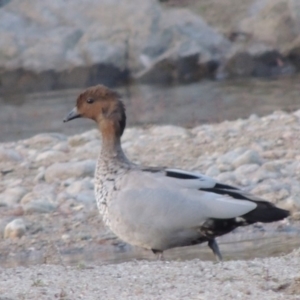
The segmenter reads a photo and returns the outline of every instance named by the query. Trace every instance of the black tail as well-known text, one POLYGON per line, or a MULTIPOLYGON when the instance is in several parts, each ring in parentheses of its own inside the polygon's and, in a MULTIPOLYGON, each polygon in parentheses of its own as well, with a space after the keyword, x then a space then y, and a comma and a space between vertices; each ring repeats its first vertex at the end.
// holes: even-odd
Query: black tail
POLYGON ((290 215, 289 211, 277 207, 273 204, 268 202, 260 201, 253 201, 258 205, 255 209, 248 213, 242 216, 246 221, 250 223, 261 222, 265 223, 277 221, 281 220, 289 216, 290 215))

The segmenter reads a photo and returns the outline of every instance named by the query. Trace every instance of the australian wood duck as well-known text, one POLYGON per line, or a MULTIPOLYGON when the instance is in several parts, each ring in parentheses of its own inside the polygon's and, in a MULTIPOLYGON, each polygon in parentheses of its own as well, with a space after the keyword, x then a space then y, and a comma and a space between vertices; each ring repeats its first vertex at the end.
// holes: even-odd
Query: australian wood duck
POLYGON ((175 169, 153 168, 145 168, 129 161, 123 152, 120 140, 126 125, 125 107, 117 93, 101 85, 88 88, 78 96, 76 107, 67 115, 64 122, 81 117, 90 118, 96 122, 102 136, 102 145, 97 164, 95 175, 95 194, 98 207, 105 223, 116 235, 127 243, 149 249, 160 256, 164 251, 171 248, 199 244, 207 241, 217 259, 221 261, 222 257, 215 239, 217 237, 230 232, 239 226, 243 226, 259 222, 271 222, 280 220, 290 216, 288 211, 278 208, 273 204, 228 185, 217 182, 211 178, 196 172, 189 172, 175 169))

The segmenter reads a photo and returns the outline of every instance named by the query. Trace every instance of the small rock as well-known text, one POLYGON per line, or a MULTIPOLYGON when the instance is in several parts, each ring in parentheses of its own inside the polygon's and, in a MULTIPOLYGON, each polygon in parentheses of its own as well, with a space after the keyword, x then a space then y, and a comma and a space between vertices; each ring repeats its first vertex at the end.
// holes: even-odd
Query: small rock
POLYGON ((217 176, 217 180, 220 182, 222 182, 230 184, 234 184, 236 182, 236 178, 234 173, 232 172, 224 172, 222 173, 221 173, 217 176))
POLYGON ((22 198, 27 192, 27 191, 24 187, 18 186, 14 187, 12 187, 7 189, 0 195, 0 199, 2 203, 4 203, 9 206, 19 203, 22 198))
POLYGON ((45 200, 41 200, 37 201, 33 201, 24 205, 23 207, 24 211, 24 213, 28 214, 39 213, 49 213, 55 210, 56 208, 57 207, 53 204, 45 200))
POLYGON ((205 174, 208 176, 213 177, 215 177, 219 175, 220 173, 219 169, 215 166, 214 165, 210 167, 209 167, 205 174))
POLYGON ((55 190, 56 186, 54 185, 44 184, 43 183, 35 185, 31 192, 27 193, 21 200, 21 204, 23 205, 29 203, 33 201, 39 201, 41 200, 51 202, 55 200, 56 196, 55 190))
POLYGON ((92 177, 94 174, 96 163, 96 161, 92 160, 84 160, 86 161, 74 162, 60 163, 56 163, 52 165, 46 169, 45 176, 46 182, 50 182, 49 183, 57 181, 63 180, 74 177, 74 178, 87 177, 92 177))
POLYGON ((82 180, 84 181, 78 181, 74 182, 67 188, 66 192, 72 195, 76 195, 77 194, 81 191, 89 189, 93 189, 94 186, 93 185, 90 181, 86 180, 82 180))
POLYGON ((25 233, 26 231, 26 227, 24 223, 23 219, 14 219, 14 220, 7 224, 4 230, 4 238, 18 238, 22 237, 25 233))
POLYGON ((52 149, 58 151, 64 152, 68 152, 69 151, 69 147, 67 142, 61 142, 56 144, 55 144, 52 149))
POLYGON ((33 182, 36 183, 40 182, 40 181, 44 180, 45 173, 45 169, 43 170, 42 170, 34 177, 33 182))
POLYGON ((248 150, 245 148, 239 148, 228 152, 223 155, 219 156, 216 162, 218 165, 225 164, 229 165, 233 163, 233 161, 237 159, 240 155, 246 151, 248 150))
POLYGON ((231 171, 233 170, 233 166, 229 164, 224 164, 220 163, 222 164, 218 164, 218 170, 221 172, 226 172, 231 171))
POLYGON ((85 204, 93 204, 95 203, 96 205, 94 193, 93 191, 83 191, 81 192, 76 196, 76 200, 79 202, 81 202, 85 204))
POLYGON ((0 161, 3 162, 10 161, 14 161, 18 162, 22 160, 22 158, 20 154, 16 151, 11 149, 0 148, 0 161))
POLYGON ((89 142, 88 142, 81 146, 76 147, 75 154, 76 152, 76 156, 83 158, 92 158, 97 159, 98 156, 100 151, 101 143, 99 140, 93 140, 89 142))
POLYGON ((233 166, 236 168, 242 165, 249 164, 254 164, 261 165, 262 161, 262 160, 258 152, 254 150, 248 150, 242 154, 238 157, 232 162, 233 166))
POLYGON ((66 159, 66 157, 64 153, 60 151, 52 150, 47 151, 43 152, 38 155, 37 156, 35 160, 38 162, 39 161, 56 162, 61 161, 65 159, 66 159))
POLYGON ((35 147, 33 148, 42 148, 56 143, 59 141, 67 140, 65 139, 67 138, 65 135, 57 133, 43 133, 36 135, 31 138, 24 141, 25 145, 30 145, 35 147))
POLYGON ((169 138, 174 137, 179 137, 183 138, 188 136, 187 131, 186 129, 178 126, 170 125, 167 125, 163 126, 155 126, 151 128, 150 127, 149 133, 151 133, 151 135, 156 135, 161 136, 159 137, 165 136, 169 138))

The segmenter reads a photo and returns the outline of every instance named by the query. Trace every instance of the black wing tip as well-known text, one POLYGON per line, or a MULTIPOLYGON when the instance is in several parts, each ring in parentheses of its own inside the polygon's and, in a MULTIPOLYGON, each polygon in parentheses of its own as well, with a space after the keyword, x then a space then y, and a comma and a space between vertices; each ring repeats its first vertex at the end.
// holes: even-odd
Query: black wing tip
POLYGON ((178 172, 170 170, 166 170, 166 176, 180 179, 199 179, 199 177, 195 175, 183 173, 178 172))
POLYGON ((284 219, 290 216, 290 212, 287 210, 279 208, 278 207, 269 205, 268 207, 263 207, 258 204, 258 206, 252 211, 242 216, 248 221, 261 222, 265 223, 269 223, 279 221, 284 219))

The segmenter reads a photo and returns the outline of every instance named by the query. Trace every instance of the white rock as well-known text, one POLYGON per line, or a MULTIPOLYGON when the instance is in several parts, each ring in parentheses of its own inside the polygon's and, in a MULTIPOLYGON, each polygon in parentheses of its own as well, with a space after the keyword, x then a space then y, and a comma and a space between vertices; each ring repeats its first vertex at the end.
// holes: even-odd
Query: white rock
POLYGON ((71 183, 66 190, 66 192, 72 195, 76 195, 77 194, 81 191, 91 189, 91 191, 94 187, 94 185, 90 182, 92 181, 86 180, 81 180, 83 181, 78 181, 71 183))
POLYGON ((81 146, 91 141, 92 139, 92 137, 86 134, 78 134, 80 135, 75 135, 68 138, 68 145, 72 147, 76 147, 81 146))
POLYGON ((34 177, 33 182, 36 183, 37 183, 43 180, 44 180, 45 170, 45 169, 41 171, 39 171, 39 173, 34 177))
POLYGON ((35 148, 41 148, 50 145, 55 144, 59 141, 66 140, 67 137, 65 135, 57 133, 43 133, 36 135, 31 138, 23 142, 27 145, 35 146, 33 147, 35 148))
POLYGON ((98 156, 100 151, 101 143, 99 140, 93 140, 91 141, 90 141, 81 146, 76 147, 75 152, 78 157, 85 158, 92 158, 97 159, 98 156))
POLYGON ((39 213, 49 213, 55 210, 56 209, 56 205, 46 200, 40 200, 36 201, 32 201, 24 205, 23 206, 24 213, 28 214, 39 213))
POLYGON ((4 238, 18 238, 22 237, 25 233, 26 231, 26 227, 23 220, 23 219, 18 218, 20 219, 15 219, 6 225, 6 226, 4 230, 4 238))
POLYGON ((220 182, 222 182, 230 184, 235 183, 236 179, 236 177, 234 173, 232 172, 222 172, 224 173, 220 173, 217 177, 217 180, 220 182))
POLYGON ((239 148, 228 152, 223 155, 219 156, 216 162, 218 165, 225 164, 232 164, 234 160, 235 160, 243 153, 248 150, 245 148, 239 148))
POLYGON ((53 182, 63 180, 74 177, 74 178, 91 177, 94 175, 95 168, 96 164, 96 161, 92 160, 84 160, 86 161, 74 162, 60 163, 56 163, 47 168, 45 174, 45 180, 50 183, 53 182))
POLYGON ((162 126, 154 126, 149 129, 149 133, 152 135, 157 135, 161 137, 165 137, 164 136, 169 138, 174 137, 179 137, 183 138, 188 136, 187 131, 185 128, 177 126, 169 125, 166 125, 162 126))
POLYGON ((60 142, 56 144, 51 148, 54 150, 64 152, 68 152, 70 150, 67 142, 63 141, 65 142, 60 142))
POLYGON ((224 164, 222 163, 217 165, 219 171, 221 172, 225 172, 232 171, 234 169, 232 165, 228 164, 224 164))
POLYGON ((60 151, 53 150, 49 150, 44 152, 43 152, 38 155, 37 156, 35 160, 38 161, 47 161, 58 162, 66 159, 66 154, 60 151))
POLYGON ((16 204, 20 202, 22 198, 27 192, 27 191, 24 187, 20 186, 15 186, 17 187, 12 187, 5 190, 0 196, 0 201, 8 205, 8 206, 16 204))
POLYGON ((242 154, 235 159, 232 163, 235 168, 236 168, 242 165, 249 164, 256 164, 260 165, 262 162, 262 160, 258 152, 254 150, 248 150, 242 154))
POLYGON ((258 170, 261 167, 257 164, 246 164, 239 166, 235 171, 236 176, 239 175, 249 174, 254 172, 258 170))
POLYGON ((56 187, 55 185, 51 185, 44 183, 40 183, 42 184, 36 184, 32 190, 32 191, 26 194, 21 200, 21 204, 26 204, 35 201, 46 201, 51 202, 55 201, 56 195, 56 187))
POLYGON ((208 176, 213 177, 215 177, 219 175, 220 173, 219 169, 214 165, 210 167, 209 167, 206 172, 205 174, 208 176))
POLYGON ((94 192, 90 190, 86 191, 83 191, 79 193, 76 197, 76 200, 79 202, 81 202, 88 205, 92 204, 96 204, 94 192))
POLYGON ((20 154, 16 151, 12 149, 10 149, 0 148, 0 162, 12 161, 16 161, 17 162, 22 160, 22 158, 20 154))

